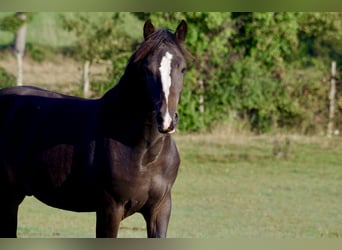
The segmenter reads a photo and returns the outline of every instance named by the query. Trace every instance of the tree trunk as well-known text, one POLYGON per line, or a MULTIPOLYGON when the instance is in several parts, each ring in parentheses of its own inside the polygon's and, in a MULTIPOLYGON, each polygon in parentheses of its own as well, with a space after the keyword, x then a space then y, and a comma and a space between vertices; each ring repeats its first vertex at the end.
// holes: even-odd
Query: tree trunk
MULTIPOLYGON (((16 56, 17 60, 17 65, 18 69, 17 74, 17 85, 19 86, 23 85, 23 57, 25 52, 26 36, 27 25, 25 21, 16 32, 14 43, 14 52, 16 56)), ((17 12, 19 13, 16 13, 17 18, 23 20, 24 22, 26 19, 26 14, 22 12, 17 12)))

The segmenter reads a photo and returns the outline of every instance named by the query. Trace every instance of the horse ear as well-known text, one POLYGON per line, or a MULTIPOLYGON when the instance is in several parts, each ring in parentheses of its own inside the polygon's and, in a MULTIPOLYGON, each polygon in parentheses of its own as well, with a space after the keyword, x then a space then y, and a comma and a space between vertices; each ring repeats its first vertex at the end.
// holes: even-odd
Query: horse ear
POLYGON ((154 34, 155 30, 155 29, 150 19, 146 20, 146 21, 144 25, 143 32, 145 41, 153 32, 154 34))
POLYGON ((180 24, 178 26, 175 33, 175 36, 178 41, 182 43, 184 42, 186 37, 188 28, 187 29, 187 24, 185 20, 182 20, 180 24))

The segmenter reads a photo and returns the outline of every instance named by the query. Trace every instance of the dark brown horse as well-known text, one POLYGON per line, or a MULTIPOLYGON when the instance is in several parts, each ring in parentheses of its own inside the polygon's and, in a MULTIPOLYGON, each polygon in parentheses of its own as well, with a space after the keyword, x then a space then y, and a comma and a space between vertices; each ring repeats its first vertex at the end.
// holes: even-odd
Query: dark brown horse
POLYGON ((178 121, 177 106, 180 95, 185 67, 185 52, 183 45, 187 31, 186 21, 181 22, 174 33, 167 30, 155 30, 151 22, 147 21, 144 26, 144 40, 130 59, 121 80, 101 98, 92 100, 68 96, 33 87, 13 87, 0 90, 0 237, 16 237, 18 207, 26 195, 32 195, 48 205, 62 209, 80 212, 96 212, 96 237, 117 237, 120 220, 139 211, 146 220, 148 237, 166 237, 171 207, 171 188, 175 180, 180 162, 180 158, 175 144, 170 135, 174 130, 178 121))

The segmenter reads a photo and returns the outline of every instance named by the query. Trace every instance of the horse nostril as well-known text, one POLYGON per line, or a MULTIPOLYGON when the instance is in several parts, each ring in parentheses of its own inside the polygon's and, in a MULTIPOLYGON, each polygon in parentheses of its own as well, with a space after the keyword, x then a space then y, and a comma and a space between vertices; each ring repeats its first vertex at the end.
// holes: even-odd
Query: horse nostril
POLYGON ((175 112, 174 117, 175 122, 177 123, 179 118, 179 116, 177 112, 175 112))

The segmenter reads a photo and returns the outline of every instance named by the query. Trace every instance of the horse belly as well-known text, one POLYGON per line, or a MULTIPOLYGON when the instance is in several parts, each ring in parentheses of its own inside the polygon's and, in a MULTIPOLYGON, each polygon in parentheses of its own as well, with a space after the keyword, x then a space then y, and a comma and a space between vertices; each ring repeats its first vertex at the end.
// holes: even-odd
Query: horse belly
POLYGON ((53 147, 53 148, 39 154, 35 160, 36 165, 33 165, 34 170, 31 182, 32 194, 37 198, 48 205, 62 209, 81 212, 84 211, 94 211, 96 206, 95 202, 96 196, 96 190, 95 177, 91 170, 90 164, 87 159, 83 159, 75 153, 75 147, 72 145, 65 145, 61 144, 53 147))
POLYGON ((81 175, 72 174, 65 179, 65 181, 57 185, 51 181, 52 182, 38 183, 34 183, 34 187, 32 195, 44 203, 53 207, 72 211, 81 212, 88 212, 95 211, 98 194, 96 186, 92 180, 81 175))
POLYGON ((42 202, 52 207, 70 211, 79 212, 92 212, 96 211, 96 207, 97 207, 95 199, 95 195, 89 192, 84 191, 76 192, 72 190, 53 190, 47 193, 36 192, 33 196, 42 202))

